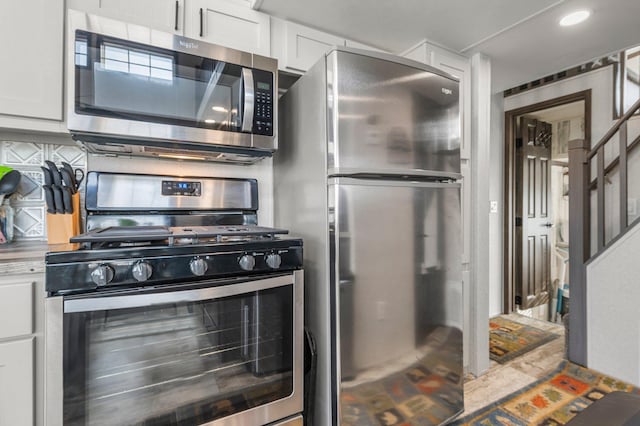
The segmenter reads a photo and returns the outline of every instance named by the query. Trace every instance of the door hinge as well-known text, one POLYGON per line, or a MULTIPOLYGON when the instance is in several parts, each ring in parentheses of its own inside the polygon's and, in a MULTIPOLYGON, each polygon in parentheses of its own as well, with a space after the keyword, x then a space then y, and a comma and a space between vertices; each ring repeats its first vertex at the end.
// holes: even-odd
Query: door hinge
POLYGON ((515 226, 520 227, 518 226, 522 226, 522 218, 520 217, 516 217, 515 220, 515 226))
POLYGON ((522 297, 520 296, 515 296, 515 304, 517 305, 521 305, 522 303, 522 297))

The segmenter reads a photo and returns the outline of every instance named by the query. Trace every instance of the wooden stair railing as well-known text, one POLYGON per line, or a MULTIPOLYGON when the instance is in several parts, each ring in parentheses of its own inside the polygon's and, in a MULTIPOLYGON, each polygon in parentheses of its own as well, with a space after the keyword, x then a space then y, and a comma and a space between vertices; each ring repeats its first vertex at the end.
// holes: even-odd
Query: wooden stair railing
POLYGON ((629 224, 628 219, 628 155, 640 145, 640 135, 628 144, 628 121, 640 108, 640 98, 606 133, 592 148, 586 145, 589 141, 581 140, 573 140, 569 142, 569 265, 571 299, 570 304, 570 318, 568 359, 584 366, 587 360, 587 335, 586 331, 587 321, 586 298, 586 264, 594 259, 640 221, 640 217, 629 224), (618 167, 619 186, 618 210, 614 208, 615 220, 619 225, 619 231, 607 234, 605 216, 605 186, 608 176, 618 167), (605 146, 618 133, 618 156, 605 165, 605 146), (595 213, 595 246, 592 248, 591 222, 595 213), (595 188, 595 211, 591 211, 591 192, 595 188), (595 176, 591 176, 593 160, 595 163, 595 176))

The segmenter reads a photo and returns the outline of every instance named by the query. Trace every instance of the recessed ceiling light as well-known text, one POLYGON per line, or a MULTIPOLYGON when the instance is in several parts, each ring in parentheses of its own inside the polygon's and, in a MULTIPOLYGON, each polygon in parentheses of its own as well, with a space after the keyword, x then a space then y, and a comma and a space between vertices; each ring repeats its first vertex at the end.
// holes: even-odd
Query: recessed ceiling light
POLYGON ((591 12, 588 10, 580 10, 566 15, 560 20, 559 24, 562 26, 570 26, 575 25, 584 21, 589 18, 591 12))
POLYGON ((213 106, 212 109, 213 110, 217 112, 223 112, 225 113, 229 111, 225 108, 221 106, 213 106))

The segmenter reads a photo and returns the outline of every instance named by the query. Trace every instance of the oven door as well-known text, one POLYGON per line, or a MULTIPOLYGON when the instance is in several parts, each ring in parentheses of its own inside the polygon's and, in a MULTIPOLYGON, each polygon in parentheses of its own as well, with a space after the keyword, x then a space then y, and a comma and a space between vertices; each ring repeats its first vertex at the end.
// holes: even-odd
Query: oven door
POLYGON ((302 270, 291 274, 249 281, 229 283, 212 282, 189 289, 178 286, 162 289, 115 291, 105 295, 51 297, 47 299, 47 356, 46 413, 49 425, 192 425, 197 424, 228 425, 264 425, 302 412, 303 297, 302 270))

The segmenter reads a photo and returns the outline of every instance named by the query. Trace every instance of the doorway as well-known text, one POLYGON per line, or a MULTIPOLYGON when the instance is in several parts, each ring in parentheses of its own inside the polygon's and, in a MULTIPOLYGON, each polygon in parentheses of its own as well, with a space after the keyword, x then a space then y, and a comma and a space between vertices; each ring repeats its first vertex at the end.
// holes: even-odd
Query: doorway
POLYGON ((503 313, 518 313, 535 319, 556 322, 568 311, 570 298, 569 254, 568 166, 568 141, 574 139, 590 139, 591 91, 584 91, 505 112, 505 238, 504 242, 505 268, 503 313))

